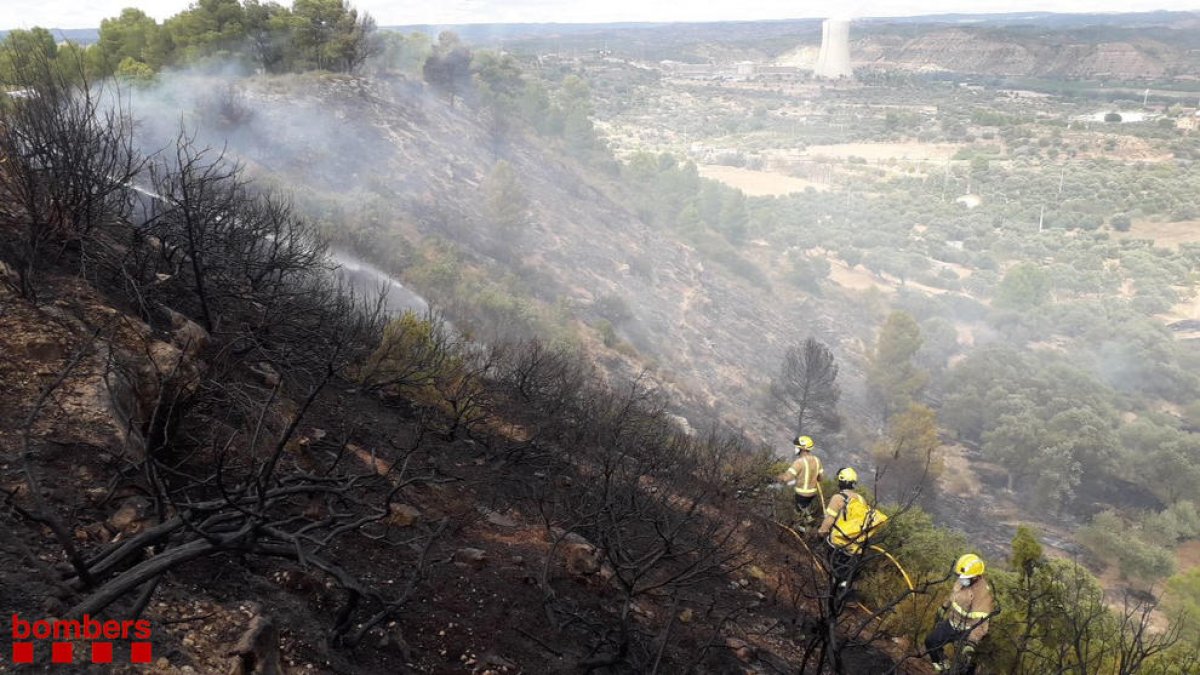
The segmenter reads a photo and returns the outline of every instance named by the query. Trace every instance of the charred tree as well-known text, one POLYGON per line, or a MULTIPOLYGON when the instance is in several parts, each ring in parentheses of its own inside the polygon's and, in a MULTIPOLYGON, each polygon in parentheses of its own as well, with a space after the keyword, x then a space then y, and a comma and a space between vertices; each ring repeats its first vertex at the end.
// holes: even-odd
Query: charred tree
POLYGON ((840 397, 840 389, 836 382, 838 370, 835 358, 829 348, 810 336, 802 344, 789 347, 785 353, 779 372, 772 382, 770 391, 775 404, 795 421, 795 434, 815 434, 835 431, 841 428, 837 408, 840 397))

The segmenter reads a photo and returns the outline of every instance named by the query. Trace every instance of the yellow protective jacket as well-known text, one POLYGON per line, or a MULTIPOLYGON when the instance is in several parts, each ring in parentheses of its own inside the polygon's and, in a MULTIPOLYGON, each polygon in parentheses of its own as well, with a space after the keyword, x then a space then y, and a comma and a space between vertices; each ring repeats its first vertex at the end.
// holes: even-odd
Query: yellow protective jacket
POLYGON ((984 578, 980 577, 969 586, 963 587, 960 582, 955 582, 952 592, 944 605, 947 621, 957 630, 971 630, 968 639, 976 644, 987 634, 990 622, 988 618, 995 608, 995 601, 990 586, 984 578))
POLYGON ((817 533, 823 536, 828 535, 827 541, 831 546, 852 554, 858 554, 873 535, 875 531, 886 523, 888 519, 887 515, 871 506, 861 495, 852 490, 843 490, 833 495, 826 504, 825 518, 817 533))
POLYGON ((819 458, 809 452, 805 452, 798 457, 787 470, 787 474, 796 480, 795 487, 795 493, 804 496, 811 496, 817 494, 819 480, 822 474, 822 466, 819 458))

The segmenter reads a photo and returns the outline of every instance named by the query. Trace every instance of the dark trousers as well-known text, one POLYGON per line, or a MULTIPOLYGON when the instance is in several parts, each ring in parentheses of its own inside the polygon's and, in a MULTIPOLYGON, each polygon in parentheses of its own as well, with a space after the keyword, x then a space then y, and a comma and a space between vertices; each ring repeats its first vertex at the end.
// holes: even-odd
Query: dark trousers
MULTIPOLYGON (((955 628, 948 621, 943 619, 936 624, 925 640, 925 647, 932 661, 936 663, 944 661, 945 657, 944 646, 954 643, 960 645, 964 644, 969 631, 955 628)), ((960 665, 958 672, 964 675, 972 675, 975 671, 974 663, 960 665)))
POLYGON ((850 553, 843 549, 830 544, 828 554, 829 566, 836 585, 840 585, 844 582, 849 586, 857 564, 858 555, 850 553))
POLYGON ((798 493, 794 493, 794 506, 796 514, 804 521, 806 522, 812 519, 812 506, 817 495, 810 495, 806 496, 798 493))

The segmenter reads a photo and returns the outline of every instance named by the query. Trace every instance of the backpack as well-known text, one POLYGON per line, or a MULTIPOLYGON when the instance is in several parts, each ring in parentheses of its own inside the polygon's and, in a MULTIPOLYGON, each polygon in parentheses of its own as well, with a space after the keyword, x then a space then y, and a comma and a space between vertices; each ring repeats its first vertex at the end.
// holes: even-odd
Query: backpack
POLYGON ((838 493, 846 500, 830 532, 830 541, 834 546, 856 553, 860 551, 864 542, 880 527, 887 521, 888 517, 881 511, 870 507, 864 498, 856 493, 852 496, 843 491, 838 493))

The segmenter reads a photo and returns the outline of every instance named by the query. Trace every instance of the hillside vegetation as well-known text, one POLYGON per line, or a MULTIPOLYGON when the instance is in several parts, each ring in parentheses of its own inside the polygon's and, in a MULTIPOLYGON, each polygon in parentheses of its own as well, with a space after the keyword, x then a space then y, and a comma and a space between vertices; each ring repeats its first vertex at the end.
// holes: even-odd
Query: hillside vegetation
POLYGON ((333 2, 343 32, 306 42, 306 3, 275 12, 270 44, 286 56, 269 72, 236 77, 215 74, 226 62, 254 59, 253 33, 222 15, 261 6, 204 2, 160 26, 125 11, 89 49, 49 47, 36 30, 9 34, 0 71, 17 94, 0 99, 0 258, 3 276, 2 471, 5 590, 23 616, 149 616, 164 669, 223 670, 230 650, 246 669, 270 661, 334 672, 928 672, 921 648, 959 552, 984 550, 1002 609, 979 658, 1003 672, 1186 672, 1195 667, 1193 573, 1176 572, 1170 550, 1200 535, 1196 506, 1198 354, 1169 316, 1192 294, 1200 248, 1186 241, 1169 248, 1111 232, 1188 218, 1196 183, 1190 138, 1150 123, 1127 131, 1169 159, 1134 163, 1082 156, 1112 139, 1067 135, 1058 121, 968 98, 955 87, 921 82, 922 92, 956 104, 934 114, 877 108, 847 132, 841 117, 885 95, 886 85, 832 91, 808 136, 881 130, 896 141, 955 144, 962 153, 933 170, 918 163, 823 155, 818 163, 830 188, 755 198, 700 176, 696 164, 664 147, 635 147, 618 131, 626 116, 679 117, 647 103, 659 89, 689 93, 665 103, 707 107, 691 133, 740 148, 742 162, 767 160, 786 126, 776 93, 755 93, 747 125, 729 123, 745 100, 711 95, 724 85, 668 84, 645 73, 621 83, 631 64, 555 62, 535 71, 514 56, 471 49, 455 37, 379 36, 366 16, 333 2), (864 556, 857 600, 835 590, 819 551, 775 522, 789 505, 764 488, 779 471, 770 448, 798 430, 817 431, 828 468, 853 462, 892 521, 877 541, 904 562, 911 586, 881 554, 864 556), (331 256, 353 253, 416 288, 437 310, 429 315, 385 313, 386 299, 342 285, 331 256), (798 348, 807 338, 840 367, 841 407, 814 419, 788 392, 798 348), (986 481, 991 495, 962 498, 954 480, 986 481), (1096 580, 1110 564, 1127 580, 1125 594, 1096 580), (138 43, 168 45, 159 61, 129 52, 138 43), (955 475, 950 440, 969 458, 969 475, 955 475), (841 286, 837 274, 864 275, 866 291, 841 286), (333 54, 346 41, 362 46, 362 61, 333 54), (152 40, 116 30, 126 18, 152 40), (962 191, 981 199, 976 209, 954 200, 962 191))

